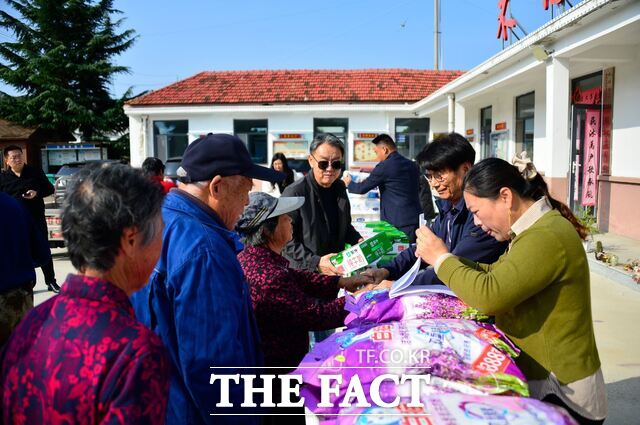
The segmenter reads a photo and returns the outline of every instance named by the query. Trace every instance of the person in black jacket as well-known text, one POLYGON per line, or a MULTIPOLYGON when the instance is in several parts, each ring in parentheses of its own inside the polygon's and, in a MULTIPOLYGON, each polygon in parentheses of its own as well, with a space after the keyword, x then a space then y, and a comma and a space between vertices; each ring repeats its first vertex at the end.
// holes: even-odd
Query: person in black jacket
POLYGON ((37 229, 30 215, 20 203, 7 194, 0 192, 0 246, 6 247, 0 257, 0 321, 0 348, 2 347, 15 327, 28 311, 34 307, 33 288, 35 284, 34 266, 50 262, 50 252, 47 240, 43 238, 39 229, 37 229))
POLYGON ((339 178, 343 166, 344 144, 333 134, 320 134, 311 143, 308 161, 312 169, 305 178, 297 181, 285 188, 282 196, 303 196, 306 200, 303 206, 290 214, 293 220, 293 240, 286 245, 283 254, 290 262, 292 268, 319 272, 332 275, 339 273, 328 259, 345 249, 345 244, 355 244, 363 239, 351 224, 351 211, 345 185, 339 178))
POLYGON ((426 223, 430 223, 436 216, 436 212, 434 207, 434 203, 433 194, 431 190, 431 186, 425 175, 427 174, 426 170, 422 171, 421 169, 420 181, 419 185, 420 189, 419 196, 420 202, 426 223))
MULTIPOLYGON (((450 133, 431 142, 417 155, 416 159, 426 172, 425 177, 431 186, 438 194, 439 198, 436 202, 439 212, 434 222, 429 225, 430 229, 444 241, 448 249, 455 255, 484 263, 493 263, 503 254, 507 247, 507 243, 498 241, 474 223, 474 216, 466 207, 462 189, 465 176, 475 161, 476 152, 464 136, 457 133, 450 133)), ((409 271, 416 261, 416 245, 412 244, 409 248, 401 252, 390 262, 364 273, 372 275, 376 284, 385 280, 384 286, 391 286, 391 281, 396 280, 409 271)), ((423 262, 420 271, 413 281, 412 286, 431 285, 444 285, 437 277, 434 268, 423 262)))
MULTIPOLYGON (((23 150, 17 145, 10 145, 4 149, 4 158, 7 168, 0 173, 0 191, 8 194, 21 202, 26 209, 31 215, 36 225, 47 240, 48 238, 48 231, 44 213, 44 198, 54 193, 54 188, 47 178, 42 170, 24 163, 23 150)), ((50 260, 41 267, 49 291, 59 292, 59 287, 56 282, 53 262, 50 260)))
POLYGON ((419 196, 420 189, 419 184, 420 174, 417 164, 398 153, 394 140, 387 134, 380 134, 372 140, 376 157, 379 162, 367 178, 361 182, 355 183, 347 172, 343 178, 349 192, 357 194, 363 194, 378 186, 381 200, 380 205, 380 218, 406 233, 411 242, 415 242, 415 235, 419 222, 419 215, 422 211, 419 196))

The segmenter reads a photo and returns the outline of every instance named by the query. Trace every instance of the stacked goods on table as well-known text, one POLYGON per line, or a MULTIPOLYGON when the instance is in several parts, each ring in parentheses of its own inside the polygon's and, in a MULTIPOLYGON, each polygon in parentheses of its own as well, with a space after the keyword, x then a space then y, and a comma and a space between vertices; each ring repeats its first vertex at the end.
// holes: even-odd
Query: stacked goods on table
MULTIPOLYGON (((376 188, 364 194, 355 194, 348 192, 351 210, 352 221, 354 224, 374 220, 380 220, 380 201, 378 188, 376 188)), ((369 176, 369 173, 359 172, 349 172, 353 181, 356 182, 360 182, 369 176)))
POLYGON ((319 343, 305 357, 295 373, 303 376, 302 394, 307 408, 326 419, 326 424, 452 424, 573 424, 573 420, 563 410, 530 398, 525 378, 514 362, 520 351, 501 331, 491 324, 479 321, 486 317, 471 309, 454 295, 431 293, 390 298, 387 290, 376 290, 356 296, 348 295, 345 307, 350 313, 345 322, 348 328, 319 343), (326 403, 327 394, 321 390, 327 375, 339 375, 340 381, 334 381, 335 392, 329 392, 330 403, 326 403), (358 394, 352 387, 354 378, 364 391, 358 394), (362 401, 363 396, 371 407, 354 405, 362 401), (417 387, 411 377, 420 377, 417 387), (384 406, 395 401, 400 402, 395 406, 384 406))

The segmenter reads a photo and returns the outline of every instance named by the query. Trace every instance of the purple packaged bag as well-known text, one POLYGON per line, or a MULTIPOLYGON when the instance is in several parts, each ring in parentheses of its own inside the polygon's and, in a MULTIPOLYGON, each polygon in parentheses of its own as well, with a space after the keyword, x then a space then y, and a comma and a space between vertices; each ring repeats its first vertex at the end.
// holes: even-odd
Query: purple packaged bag
POLYGON ((357 298, 350 294, 344 307, 350 312, 344 323, 349 328, 365 326, 396 321, 422 319, 449 318, 467 318, 468 306, 457 297, 441 293, 428 293, 420 295, 407 295, 395 298, 388 298, 388 292, 377 292, 370 295, 366 293, 357 298))
MULTIPOLYGON (((377 376, 384 374, 429 374, 448 382, 460 383, 481 393, 515 393, 528 396, 528 389, 523 375, 512 360, 509 351, 501 351, 508 346, 490 324, 481 326, 473 321, 457 319, 431 319, 391 323, 360 329, 347 329, 318 344, 302 361, 299 369, 293 373, 302 375, 304 383, 301 392, 306 401, 305 405, 316 413, 336 413, 337 403, 343 398, 350 380, 357 374, 365 390, 377 376), (342 379, 338 395, 332 398, 333 407, 317 407, 321 384, 320 375, 340 375, 342 379)), ((395 397, 396 392, 388 391, 388 396, 395 397)))
POLYGON ((408 399, 403 400, 397 407, 389 408, 374 407, 341 409, 340 416, 330 417, 329 421, 323 421, 321 425, 408 425, 412 424, 447 425, 460 425, 464 424, 485 425, 505 424, 514 425, 537 425, 541 424, 558 425, 576 425, 575 421, 565 410, 553 405, 529 398, 519 397, 455 394, 426 395, 420 399, 425 407, 408 407, 408 399))

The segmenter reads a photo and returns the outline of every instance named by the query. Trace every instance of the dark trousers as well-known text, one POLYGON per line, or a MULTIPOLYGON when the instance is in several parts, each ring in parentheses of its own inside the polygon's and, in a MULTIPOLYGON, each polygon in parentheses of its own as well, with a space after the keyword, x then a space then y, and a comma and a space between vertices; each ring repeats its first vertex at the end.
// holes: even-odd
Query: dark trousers
POLYGON ((51 260, 50 259, 47 263, 41 266, 41 269, 44 275, 45 281, 45 283, 49 284, 52 283, 56 283, 55 270, 54 272, 53 261, 51 260))
MULTIPOLYGON (((45 284, 56 283, 56 279, 52 259, 51 259, 40 267, 44 275, 45 280, 45 284)), ((39 227, 41 232, 47 241, 49 236, 47 225, 43 215, 42 219, 37 221, 39 227)))
POLYGON ((599 425, 604 423, 604 419, 600 420, 594 420, 588 419, 580 415, 564 403, 557 395, 553 394, 549 394, 542 399, 542 401, 559 406, 563 408, 581 425, 599 425))

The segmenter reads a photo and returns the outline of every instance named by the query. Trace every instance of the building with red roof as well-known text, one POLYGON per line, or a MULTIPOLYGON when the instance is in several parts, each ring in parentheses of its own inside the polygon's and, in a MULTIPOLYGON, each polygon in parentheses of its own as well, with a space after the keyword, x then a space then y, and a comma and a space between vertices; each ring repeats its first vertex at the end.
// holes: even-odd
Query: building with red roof
POLYGON ((323 132, 332 132, 346 141, 348 165, 370 165, 373 158, 370 139, 383 132, 401 135, 400 146, 402 154, 413 157, 425 145, 429 137, 429 118, 418 118, 409 110, 411 105, 426 97, 461 75, 462 71, 442 71, 403 69, 364 69, 360 70, 266 70, 244 71, 206 71, 138 97, 128 102, 124 110, 130 116, 132 141, 132 164, 139 164, 147 156, 154 155, 164 160, 181 155, 188 143, 201 135, 211 132, 232 133, 244 139, 256 163, 267 163, 274 152, 281 152, 294 159, 305 159, 308 154, 308 146, 314 135, 323 132))

